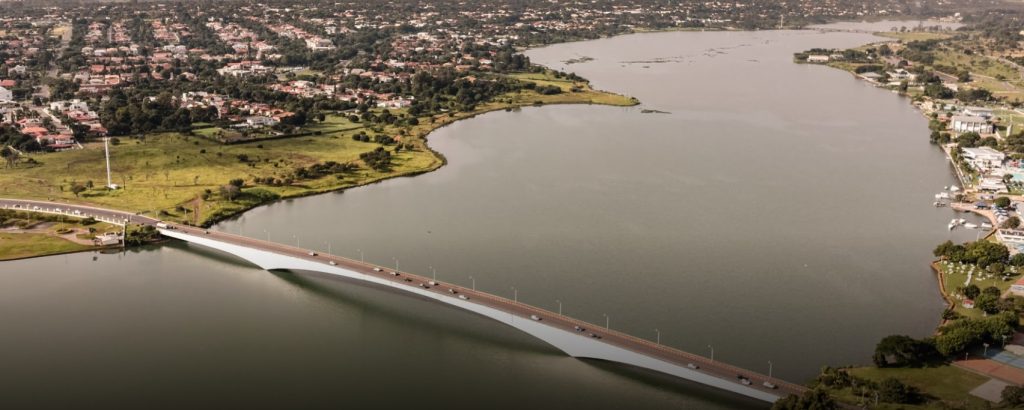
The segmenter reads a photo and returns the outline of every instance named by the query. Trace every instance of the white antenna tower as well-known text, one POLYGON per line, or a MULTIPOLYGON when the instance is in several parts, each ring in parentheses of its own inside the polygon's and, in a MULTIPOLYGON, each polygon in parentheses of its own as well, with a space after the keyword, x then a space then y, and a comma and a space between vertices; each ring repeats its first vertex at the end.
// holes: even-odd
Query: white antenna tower
POLYGON ((112 183, 111 174, 110 163, 109 146, 108 142, 110 138, 104 138, 104 145, 106 162, 107 182, 107 186, 109 189, 116 190, 118 187, 112 183))

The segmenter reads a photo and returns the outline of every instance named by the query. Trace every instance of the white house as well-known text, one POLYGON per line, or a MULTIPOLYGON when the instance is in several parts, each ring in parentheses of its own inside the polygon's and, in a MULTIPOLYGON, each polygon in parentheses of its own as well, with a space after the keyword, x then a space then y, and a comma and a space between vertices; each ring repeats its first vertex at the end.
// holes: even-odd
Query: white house
POLYGON ((977 116, 969 116, 959 115, 952 118, 952 129, 956 132, 975 132, 981 134, 991 134, 993 131, 993 127, 986 118, 977 116))
POLYGON ((970 106, 964 108, 963 113, 968 116, 982 117, 987 119, 993 117, 993 110, 982 107, 970 106))
POLYGON ((0 87, 0 101, 13 101, 13 93, 9 90, 8 89, 1 86, 0 87))
POLYGON ((830 60, 829 56, 825 55, 811 55, 807 57, 806 61, 809 63, 826 63, 830 60))
POLYGON ((272 126, 278 123, 275 119, 267 116, 250 116, 245 118, 245 124, 250 127, 257 127, 272 126))

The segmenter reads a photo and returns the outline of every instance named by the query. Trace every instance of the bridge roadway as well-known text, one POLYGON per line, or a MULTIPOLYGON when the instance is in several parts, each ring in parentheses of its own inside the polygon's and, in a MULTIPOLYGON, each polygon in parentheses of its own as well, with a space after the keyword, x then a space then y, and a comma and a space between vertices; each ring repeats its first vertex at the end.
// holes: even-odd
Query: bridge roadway
MULTIPOLYGON (((230 253, 268 270, 279 269, 307 270, 337 275, 406 291, 480 314, 510 325, 545 341, 573 357, 598 359, 622 363, 657 371, 768 402, 772 402, 788 394, 802 394, 808 388, 694 354, 509 299, 446 282, 434 282, 429 278, 337 256, 320 254, 309 250, 247 237, 182 225, 168 224, 166 229, 157 227, 163 235, 230 253), (742 383, 741 375, 748 380, 749 384, 742 383)), ((125 212, 86 206, 39 201, 0 199, 0 208, 52 213, 59 208, 61 214, 73 217, 100 216, 104 218, 155 226, 161 221, 155 219, 125 212)))

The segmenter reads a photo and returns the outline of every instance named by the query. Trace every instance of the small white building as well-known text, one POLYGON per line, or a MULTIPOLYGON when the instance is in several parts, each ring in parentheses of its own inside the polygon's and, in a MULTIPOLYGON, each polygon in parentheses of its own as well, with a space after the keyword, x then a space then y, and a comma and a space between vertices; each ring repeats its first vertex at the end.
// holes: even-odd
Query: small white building
MULTIPOLYGON (((999 229, 996 233, 997 238, 1004 244, 1014 244, 1012 245, 1024 244, 1024 230, 1010 229, 999 229)), ((1022 282, 1018 281, 1018 285, 1022 282)))
POLYGON ((982 107, 970 106, 964 108, 963 113, 968 116, 982 117, 987 119, 993 117, 993 110, 982 107))
POLYGON ((13 92, 8 89, 1 86, 0 87, 0 102, 4 102, 13 101, 13 92))
POLYGON ((250 127, 261 127, 277 125, 278 121, 271 117, 265 116, 250 116, 245 118, 245 124, 250 127))
POLYGON ((959 133, 968 132, 975 132, 981 134, 991 134, 993 131, 993 127, 986 118, 977 116, 958 115, 952 117, 952 130, 959 133))
POLYGON ((975 148, 962 148, 962 154, 964 159, 974 168, 979 170, 988 168, 992 168, 1001 165, 1006 158, 1006 154, 1003 153, 990 147, 977 147, 975 148))
POLYGON ((807 57, 806 62, 811 63, 828 63, 830 59, 830 57, 826 55, 811 55, 807 57))

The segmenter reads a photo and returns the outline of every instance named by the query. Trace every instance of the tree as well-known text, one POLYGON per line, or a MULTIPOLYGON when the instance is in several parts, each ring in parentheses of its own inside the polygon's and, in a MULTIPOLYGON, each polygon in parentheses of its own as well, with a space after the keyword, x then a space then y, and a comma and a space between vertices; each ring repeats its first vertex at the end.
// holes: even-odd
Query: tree
POLYGON ((77 183, 73 183, 71 187, 71 192, 75 194, 76 198, 77 197, 83 192, 87 190, 87 188, 83 185, 77 183))
POLYGON ((903 404, 912 404, 920 401, 920 392, 915 387, 907 385, 894 378, 885 378, 879 385, 879 399, 887 402, 903 404))
POLYGON ((1009 406, 1016 407, 1024 405, 1024 387, 1010 385, 1003 389, 1001 396, 1003 404, 1009 406))
POLYGON ((812 390, 806 391, 802 396, 790 395, 775 402, 772 407, 773 410, 830 410, 837 409, 838 405, 835 401, 824 389, 818 388, 812 390))
POLYGON ((229 184, 238 188, 240 188, 244 186, 244 180, 242 179, 233 179, 229 181, 229 184))
POLYGON ((908 336, 902 335, 892 335, 884 338, 877 344, 873 357, 873 361, 877 367, 899 367, 916 366, 921 364, 934 354, 934 347, 929 343, 917 340, 908 336))
POLYGON ((222 197, 230 201, 232 201, 241 193, 241 189, 237 186, 232 184, 228 184, 221 187, 220 189, 220 193, 222 197))
POLYGON ((1010 206, 1011 202, 1010 198, 1001 196, 1001 197, 996 198, 994 201, 994 205, 999 208, 1006 208, 1010 206))
POLYGON ((961 292, 966 298, 971 299, 978 297, 981 292, 977 285, 970 284, 963 288, 961 292))
POLYGON ((1020 218, 1016 216, 1011 216, 1001 224, 1001 228, 1006 229, 1015 229, 1019 227, 1021 223, 1020 218))

